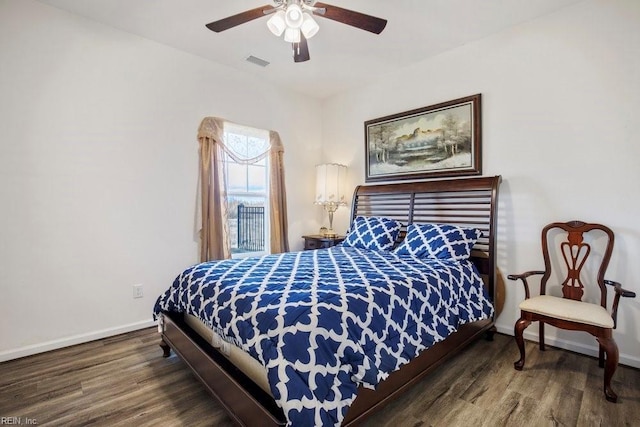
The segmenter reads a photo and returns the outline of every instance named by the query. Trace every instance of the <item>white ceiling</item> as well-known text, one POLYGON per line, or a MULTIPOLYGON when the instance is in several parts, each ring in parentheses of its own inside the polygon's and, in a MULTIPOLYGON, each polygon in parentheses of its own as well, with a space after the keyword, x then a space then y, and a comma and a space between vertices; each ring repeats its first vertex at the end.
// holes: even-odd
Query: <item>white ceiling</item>
POLYGON ((261 76, 274 83, 317 98, 323 98, 352 87, 370 82, 378 76, 415 63, 442 52, 490 35, 503 29, 544 15, 583 0, 329 0, 329 4, 388 19, 388 25, 381 34, 377 35, 323 18, 316 18, 321 30, 309 42, 311 60, 303 63, 293 63, 290 45, 271 34, 265 25, 268 18, 261 18, 220 33, 214 33, 206 28, 205 24, 249 9, 272 4, 267 0, 38 0, 45 3, 114 27, 243 71, 261 76), (245 61, 250 54, 270 62, 269 66, 263 68, 245 61))

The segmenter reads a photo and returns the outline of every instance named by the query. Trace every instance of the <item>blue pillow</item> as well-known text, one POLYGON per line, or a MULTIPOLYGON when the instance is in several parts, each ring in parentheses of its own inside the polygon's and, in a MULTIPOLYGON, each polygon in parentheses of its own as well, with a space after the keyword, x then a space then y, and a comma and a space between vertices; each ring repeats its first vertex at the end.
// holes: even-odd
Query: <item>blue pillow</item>
POLYGON ((407 232, 405 238, 399 246, 393 251, 398 255, 411 255, 421 258, 432 258, 454 260, 465 260, 469 258, 473 246, 478 238, 482 235, 481 231, 474 228, 466 228, 453 225, 443 224, 410 224, 407 228, 407 232))
POLYGON ((360 248, 370 250, 389 250, 393 248, 399 233, 401 227, 401 223, 393 219, 381 217, 371 217, 357 216, 354 220, 342 244, 344 246, 360 248))

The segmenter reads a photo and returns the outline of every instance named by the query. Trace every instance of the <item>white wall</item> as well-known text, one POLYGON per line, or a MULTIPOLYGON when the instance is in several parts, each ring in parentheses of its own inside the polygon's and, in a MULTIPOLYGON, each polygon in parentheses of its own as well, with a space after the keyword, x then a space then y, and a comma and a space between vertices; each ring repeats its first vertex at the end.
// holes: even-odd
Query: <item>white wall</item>
POLYGON ((302 249, 301 235, 318 226, 313 216, 314 164, 320 152, 321 132, 320 103, 211 62, 29 0, 0 0, 0 239, 0 361, 149 325, 153 303, 181 269, 197 261, 197 244, 194 233, 197 169, 197 128, 202 117, 215 115, 246 125, 279 131, 284 143, 292 249, 302 249), (132 284, 144 284, 144 299, 132 299, 132 284))
MULTIPOLYGON (((622 299, 618 315, 619 326, 614 335, 619 345, 622 362, 640 368, 640 285, 637 263, 640 258, 640 169, 637 165, 640 154, 637 120, 640 109, 640 2, 633 0, 587 0, 553 14, 504 31, 425 61, 409 69, 388 75, 372 85, 338 95, 323 104, 323 137, 326 159, 349 164, 352 184, 364 183, 364 121, 477 93, 483 93, 483 174, 503 176, 499 208, 499 267, 505 275, 543 267, 539 238, 541 227, 550 222, 576 219, 607 224, 616 232, 616 245, 607 277, 638 293, 638 299, 622 299)), ((505 309, 497 321, 500 332, 511 334, 519 314, 517 305, 525 296, 520 283, 507 282, 505 309)), ((594 340, 585 333, 569 333, 548 327, 549 343, 596 355, 594 340)), ((347 228, 347 215, 336 216, 336 230, 347 228)), ((527 329, 528 338, 537 339, 537 326, 527 329)))

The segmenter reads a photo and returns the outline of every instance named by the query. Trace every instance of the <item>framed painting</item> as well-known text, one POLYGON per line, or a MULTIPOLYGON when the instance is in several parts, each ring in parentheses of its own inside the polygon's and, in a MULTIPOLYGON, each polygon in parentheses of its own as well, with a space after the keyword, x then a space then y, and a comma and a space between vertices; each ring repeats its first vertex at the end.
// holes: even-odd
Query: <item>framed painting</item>
POLYGON ((420 179, 481 174, 481 93, 471 96, 384 117, 365 122, 365 182, 378 181, 420 179))

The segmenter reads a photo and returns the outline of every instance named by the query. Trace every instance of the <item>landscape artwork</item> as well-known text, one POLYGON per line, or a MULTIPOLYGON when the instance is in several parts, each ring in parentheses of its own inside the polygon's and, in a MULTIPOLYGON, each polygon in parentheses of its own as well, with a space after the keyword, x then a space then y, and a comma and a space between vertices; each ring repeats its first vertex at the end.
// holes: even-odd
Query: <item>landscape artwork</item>
POLYGON ((365 122, 365 147, 366 181, 433 178, 437 177, 481 174, 481 117, 480 94, 471 96, 381 118, 365 122))

